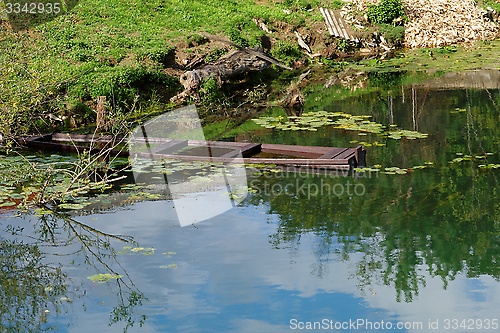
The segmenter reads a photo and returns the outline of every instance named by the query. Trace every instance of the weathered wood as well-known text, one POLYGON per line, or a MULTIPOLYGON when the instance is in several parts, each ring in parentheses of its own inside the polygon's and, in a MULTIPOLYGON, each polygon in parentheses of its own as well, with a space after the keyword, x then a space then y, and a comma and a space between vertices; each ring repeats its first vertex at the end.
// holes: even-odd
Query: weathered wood
POLYGON ((296 35, 299 46, 304 49, 308 52, 310 53, 312 52, 310 48, 305 41, 301 35, 296 31, 294 31, 295 35, 296 35))
POLYGON ((230 78, 252 71, 260 71, 270 66, 270 63, 245 52, 237 50, 233 50, 213 63, 191 71, 186 72, 180 77, 180 81, 185 90, 171 99, 172 102, 181 102, 190 96, 198 97, 198 93, 202 83, 208 79, 211 78, 215 79, 219 85, 221 85, 230 78))
POLYGON ((97 112, 96 119, 96 131, 98 132, 107 131, 109 126, 108 121, 107 111, 105 103, 106 101, 106 96, 98 96, 97 99, 96 114, 97 112))
POLYGON ((291 70, 291 68, 282 64, 276 60, 264 54, 260 48, 253 49, 242 47, 232 42, 213 35, 204 34, 207 38, 220 41, 236 48, 237 48, 214 62, 203 66, 201 68, 186 72, 180 77, 180 81, 184 88, 184 91, 171 98, 171 102, 178 103, 183 101, 189 96, 198 97, 198 92, 202 83, 209 78, 215 79, 220 86, 230 78, 238 76, 251 71, 261 71, 273 64, 289 70, 291 70))
POLYGON ((275 59, 270 57, 259 51, 258 51, 244 47, 242 47, 230 41, 220 37, 206 33, 203 35, 210 39, 219 41, 236 48, 237 49, 259 58, 284 69, 291 70, 293 69, 279 62, 275 59))
POLYGON ((249 157, 261 152, 262 150, 262 145, 260 144, 251 143, 240 149, 243 157, 249 157))
MULTIPOLYGON (((23 138, 17 139, 17 142, 28 147, 46 150, 52 150, 64 152, 78 152, 89 151, 89 147, 87 146, 82 146, 74 144, 66 144, 59 142, 53 142, 51 139, 52 135, 44 135, 42 136, 36 136, 27 138, 23 138)), ((113 156, 128 157, 129 155, 128 151, 113 149, 109 149, 109 146, 107 144, 108 153, 113 156)), ((90 149, 90 154, 99 154, 104 148, 95 147, 90 149)), ((110 143, 113 141, 101 141, 104 143, 110 143)), ((65 141, 71 141, 70 139, 65 141)))
POLYGON ((181 149, 188 147, 188 140, 172 140, 172 141, 165 143, 162 144, 151 149, 151 153, 154 154, 167 154, 172 153, 181 149))
POLYGON ((45 136, 46 140, 65 142, 80 142, 101 141, 108 142, 117 139, 117 137, 110 135, 106 135, 84 134, 71 134, 57 133, 53 133, 55 134, 45 136))
MULTIPOLYGON (((318 158, 327 159, 331 159, 335 158, 343 153, 348 152, 348 154, 353 154, 355 153, 351 150, 353 149, 345 148, 333 148, 328 152, 318 158)), ((338 157, 341 158, 346 158, 345 154, 344 153, 343 157, 338 157)))
MULTIPOLYGON (((352 170, 355 166, 364 166, 366 152, 360 145, 356 148, 340 148, 270 144, 260 144, 244 142, 222 142, 195 140, 180 140, 161 138, 151 138, 139 138, 133 142, 150 144, 155 142, 160 145, 143 152, 134 152, 133 156, 157 159, 172 159, 186 161, 202 161, 218 163, 267 164, 290 167, 315 167, 325 169, 352 170), (260 152, 271 153, 289 156, 291 158, 276 158, 254 157, 260 152), (184 148, 194 148, 182 153, 178 150, 184 148)), ((129 156, 128 151, 115 150, 111 149, 114 142, 123 142, 125 139, 107 136, 58 134, 17 139, 20 143, 31 147, 43 149, 55 149, 68 152, 89 150, 88 146, 79 146, 75 144, 64 144, 65 141, 96 143, 96 147, 91 149, 90 153, 97 154, 102 152, 103 148, 99 148, 99 143, 106 146, 107 153, 117 156, 129 156)))
POLYGON ((325 21, 325 23, 329 32, 332 36, 338 37, 357 42, 360 41, 354 36, 348 33, 348 29, 345 22, 342 17, 334 14, 336 13, 326 8, 320 8, 320 11, 325 21))
POLYGON ((262 152, 287 155, 306 158, 317 158, 331 150, 332 148, 328 147, 310 146, 291 145, 273 144, 262 144, 262 152))
POLYGON ((355 147, 355 157, 357 165, 357 167, 365 167, 366 165, 366 150, 362 148, 361 144, 360 146, 355 147))

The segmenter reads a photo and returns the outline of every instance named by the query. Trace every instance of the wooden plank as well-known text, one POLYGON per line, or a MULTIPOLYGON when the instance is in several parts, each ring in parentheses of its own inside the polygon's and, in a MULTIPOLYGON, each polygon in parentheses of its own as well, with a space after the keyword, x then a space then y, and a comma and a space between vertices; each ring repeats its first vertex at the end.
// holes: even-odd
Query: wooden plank
POLYGON ((262 144, 259 144, 251 143, 249 144, 248 144, 241 149, 242 156, 245 157, 250 157, 262 151, 262 144))
POLYGON ((91 135, 79 134, 73 134, 53 133, 51 140, 61 142, 59 141, 72 142, 96 142, 98 141, 103 142, 108 142, 114 140, 118 142, 123 138, 119 137, 115 137, 110 135, 100 136, 102 135, 97 135, 89 134, 91 135))
POLYGON ((262 152, 278 154, 294 156, 298 157, 311 158, 317 158, 321 156, 333 148, 328 147, 310 146, 287 145, 275 144, 262 144, 262 152))
POLYGON ((234 158, 239 156, 244 157, 248 157, 252 156, 261 151, 261 144, 257 144, 251 143, 252 144, 247 144, 241 148, 237 148, 232 151, 227 153, 220 156, 220 158, 234 158))
POLYGON ((327 15, 329 23, 331 24, 335 32, 335 35, 342 38, 346 38, 345 37, 342 32, 340 27, 337 23, 337 20, 334 19, 335 17, 333 13, 328 9, 325 10, 327 11, 325 11, 327 15))
POLYGON ((349 36, 345 22, 343 18, 335 14, 335 12, 329 9, 325 8, 320 8, 320 11, 323 17, 328 30, 330 35, 342 38, 353 41, 358 41, 358 39, 350 35, 349 36))
MULTIPOLYGON (((39 149, 48 150, 53 150, 63 152, 73 152, 80 153, 84 151, 89 151, 89 148, 89 147, 75 145, 69 144, 65 144, 35 140, 30 141, 26 141, 26 145, 30 147, 39 149)), ((111 149, 108 153, 112 156, 129 157, 129 151, 111 149)), ((99 154, 104 148, 94 148, 90 150, 90 154, 99 154)))
POLYGON ((190 146, 197 146, 208 147, 208 146, 216 148, 242 148, 250 144, 247 142, 234 142, 216 141, 194 140, 188 140, 189 147, 190 146))
POLYGON ((151 153, 154 154, 169 154, 175 152, 188 146, 188 140, 172 140, 169 142, 163 143, 160 145, 151 149, 151 153))
MULTIPOLYGON (((260 158, 256 157, 244 158, 228 158, 205 156, 173 155, 175 154, 154 154, 152 157, 160 159, 175 159, 187 161, 203 161, 215 163, 239 163, 268 164, 291 165, 301 165, 305 166, 310 165, 348 165, 348 159, 325 159, 281 158, 260 158)), ((136 153, 140 156, 150 156, 148 153, 136 153)))
POLYGON ((336 25, 339 29, 340 33, 343 37, 344 38, 349 40, 351 38, 347 32, 345 26, 344 22, 341 18, 337 17, 336 16, 335 14, 330 11, 333 20, 336 25))
POLYGON ((320 11, 325 21, 326 27, 327 25, 327 30, 329 31, 330 35, 335 36, 335 31, 334 33, 333 28, 329 21, 328 17, 324 8, 320 8, 320 11))
MULTIPOLYGON (((259 164, 268 164, 280 166, 301 167, 316 167, 324 169, 332 169, 347 170, 359 165, 364 165, 366 152, 361 146, 354 148, 337 148, 313 146, 305 146, 270 144, 261 144, 242 142, 220 142, 197 140, 177 140, 161 138, 139 138, 136 142, 153 143, 161 143, 148 152, 135 153, 135 155, 158 159, 164 158, 188 161, 205 161, 215 163, 236 163, 259 164), (188 146, 227 149, 233 150, 219 157, 207 156, 200 156, 178 155, 172 154, 177 150, 188 146), (251 157, 260 151, 298 157, 299 158, 262 158, 251 157)), ((55 134, 19 139, 19 142, 35 148, 50 149, 56 149, 62 151, 84 151, 90 148, 71 144, 63 144, 62 141, 68 141, 68 136, 64 134, 55 134)), ((72 134, 69 136, 73 141, 84 142, 94 141, 99 143, 112 142, 110 136, 76 135, 72 134)), ((111 154, 127 157, 129 153, 125 151, 111 150, 111 154)), ((97 146, 90 151, 97 154, 106 148, 97 146)))
POLYGON ((355 147, 355 155, 357 167, 365 167, 366 165, 366 150, 362 148, 361 144, 360 146, 355 147))
POLYGON ((335 156, 334 159, 350 159, 351 157, 355 157, 355 150, 351 148, 349 148, 347 149, 341 153, 335 156))
MULTIPOLYGON (((220 158, 231 158, 242 157, 242 153, 241 149, 234 149, 234 150, 220 156, 220 158)), ((217 158, 219 158, 218 156, 217 158)))
POLYGON ((334 159, 339 155, 343 153, 348 150, 350 149, 348 148, 330 148, 330 150, 328 152, 318 158, 325 159, 334 159))

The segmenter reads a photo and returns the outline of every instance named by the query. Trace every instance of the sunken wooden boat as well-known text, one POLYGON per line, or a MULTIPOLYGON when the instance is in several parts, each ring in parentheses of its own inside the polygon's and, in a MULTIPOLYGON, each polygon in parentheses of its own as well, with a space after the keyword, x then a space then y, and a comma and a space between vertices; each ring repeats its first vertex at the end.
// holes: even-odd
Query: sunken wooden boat
POLYGON ((171 139, 148 137, 133 140, 146 148, 139 151, 135 150, 131 153, 124 149, 116 149, 116 145, 129 143, 127 138, 112 136, 105 136, 55 133, 46 135, 22 138, 17 141, 28 147, 45 150, 49 149, 64 152, 82 152, 86 150, 92 153, 100 153, 104 151, 111 156, 127 156, 157 159, 170 159, 186 161, 202 161, 222 163, 264 164, 298 168, 305 167, 321 169, 350 170, 356 167, 361 167, 365 166, 366 151, 361 145, 354 148, 338 148, 315 146, 255 143, 171 139))

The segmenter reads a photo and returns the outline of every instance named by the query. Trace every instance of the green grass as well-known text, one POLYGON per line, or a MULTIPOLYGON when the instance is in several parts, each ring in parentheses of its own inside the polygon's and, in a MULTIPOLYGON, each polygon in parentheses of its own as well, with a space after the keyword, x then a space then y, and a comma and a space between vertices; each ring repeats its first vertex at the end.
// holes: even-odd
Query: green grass
POLYGON ((271 29, 276 22, 285 22, 293 27, 304 25, 307 19, 315 20, 318 13, 307 11, 322 4, 319 0, 285 1, 281 3, 258 4, 251 0, 223 0, 216 3, 206 0, 153 0, 149 1, 129 0, 81 0, 70 12, 25 31, 12 32, 4 21, 0 26, 0 111, 0 132, 18 134, 30 131, 42 131, 49 127, 48 113, 70 116, 83 123, 91 121, 95 116, 93 102, 97 96, 106 95, 111 108, 124 113, 136 112, 141 114, 147 112, 150 98, 155 95, 155 112, 159 103, 166 109, 171 108, 167 100, 182 88, 177 79, 166 74, 165 69, 174 58, 174 47, 203 31, 214 34, 227 36, 236 43, 245 46, 259 45, 263 33, 251 19, 262 18, 271 29), (291 8, 293 13, 288 14, 283 11, 291 8))

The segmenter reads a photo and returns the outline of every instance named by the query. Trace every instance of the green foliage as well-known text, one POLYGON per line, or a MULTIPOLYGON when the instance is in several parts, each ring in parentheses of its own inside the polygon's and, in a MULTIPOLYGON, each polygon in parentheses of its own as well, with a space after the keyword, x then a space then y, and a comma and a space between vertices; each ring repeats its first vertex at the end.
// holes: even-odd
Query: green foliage
POLYGON ((445 46, 434 49, 435 52, 441 54, 448 54, 457 52, 458 49, 457 46, 453 45, 449 45, 445 46))
POLYGON ((151 43, 138 52, 137 57, 138 60, 145 60, 146 58, 161 65, 165 68, 167 66, 174 56, 174 52, 175 48, 170 45, 166 44, 156 43, 151 43))
POLYGON ((299 47, 296 43, 285 41, 278 41, 273 47, 270 52, 273 57, 284 63, 290 64, 293 61, 301 58, 303 55, 299 47))
POLYGON ((231 41, 238 45, 242 47, 248 47, 249 43, 247 39, 243 36, 243 30, 239 25, 235 25, 226 30, 228 36, 231 41))
POLYGON ((351 52, 356 49, 356 43, 351 41, 344 38, 338 38, 337 41, 337 49, 340 51, 348 53, 351 52))
POLYGON ((202 102, 206 105, 220 103, 224 97, 224 93, 216 80, 212 76, 210 78, 204 81, 201 86, 200 93, 200 98, 202 102))
POLYGON ((228 19, 228 24, 224 30, 228 36, 231 41, 238 45, 242 47, 248 47, 261 46, 261 42, 260 40, 264 33, 264 32, 259 30, 254 22, 244 15, 238 14, 228 19))
MULTIPOLYGON (((500 12, 500 4, 498 1, 494 0, 483 0, 482 3, 482 7, 485 8, 489 7, 496 11, 496 12, 500 12)), ((479 0, 475 0, 476 4, 478 1, 479 0)))
POLYGON ((206 56, 205 55, 204 62, 206 63, 210 63, 217 60, 222 56, 227 53, 227 49, 219 48, 215 48, 211 53, 206 56))
POLYGON ((403 9, 403 4, 401 0, 383 0, 378 4, 370 5, 367 10, 367 15, 370 21, 376 24, 392 24, 396 18, 404 18, 405 16, 403 9))
POLYGON ((184 1, 174 0, 166 5, 164 1, 156 0, 139 2, 134 0, 110 1, 86 0, 85 4, 76 6, 69 12, 27 31, 11 32, 1 28, 0 49, 0 132, 11 135, 53 130, 53 122, 47 119, 48 112, 62 117, 76 105, 83 114, 88 113, 85 121, 92 121, 90 109, 84 109, 92 106, 95 96, 102 95, 108 96, 108 101, 113 101, 113 107, 126 110, 138 95, 137 110, 144 113, 148 110, 160 111, 179 88, 179 82, 165 74, 163 70, 173 64, 172 44, 183 40, 192 45, 205 43, 206 38, 199 35, 200 31, 229 36, 231 40, 242 46, 260 46, 263 33, 254 22, 252 18, 261 18, 270 26, 277 21, 284 21, 295 26, 302 25, 317 14, 303 9, 316 7, 320 0, 298 1, 299 8, 288 14, 282 11, 287 8, 282 4, 258 4, 254 2, 226 0, 218 2, 216 6, 203 0, 184 1))
POLYGON ((404 26, 396 26, 385 24, 383 24, 380 30, 383 35, 384 35, 386 40, 392 45, 397 46, 401 46, 404 44, 405 28, 404 26))

